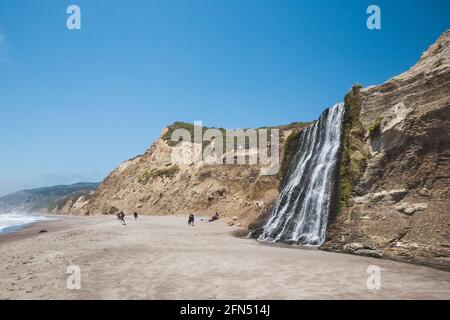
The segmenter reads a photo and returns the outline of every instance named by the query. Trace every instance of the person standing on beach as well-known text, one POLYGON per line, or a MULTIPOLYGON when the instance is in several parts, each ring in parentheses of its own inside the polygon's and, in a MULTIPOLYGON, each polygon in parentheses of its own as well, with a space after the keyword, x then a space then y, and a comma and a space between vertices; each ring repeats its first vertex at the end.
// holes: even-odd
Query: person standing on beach
POLYGON ((123 225, 126 225, 126 223, 124 219, 125 214, 123 213, 125 212, 121 211, 118 216, 119 220, 121 221, 123 225))
POLYGON ((194 226, 194 215, 192 212, 190 215, 189 213, 188 224, 190 226, 194 226))
POLYGON ((134 217, 136 222, 138 218, 138 213, 136 212, 134 212, 134 217))

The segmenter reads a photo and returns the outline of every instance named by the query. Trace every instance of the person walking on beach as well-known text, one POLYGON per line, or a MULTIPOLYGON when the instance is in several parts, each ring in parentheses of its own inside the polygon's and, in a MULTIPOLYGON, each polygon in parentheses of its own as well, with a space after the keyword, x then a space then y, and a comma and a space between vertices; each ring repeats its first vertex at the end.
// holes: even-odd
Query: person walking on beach
POLYGON ((136 222, 138 218, 138 213, 136 212, 134 212, 134 218, 136 222))
POLYGON ((123 225, 126 225, 126 223, 124 219, 124 217, 125 215, 123 211, 121 211, 118 215, 119 220, 121 221, 123 225))

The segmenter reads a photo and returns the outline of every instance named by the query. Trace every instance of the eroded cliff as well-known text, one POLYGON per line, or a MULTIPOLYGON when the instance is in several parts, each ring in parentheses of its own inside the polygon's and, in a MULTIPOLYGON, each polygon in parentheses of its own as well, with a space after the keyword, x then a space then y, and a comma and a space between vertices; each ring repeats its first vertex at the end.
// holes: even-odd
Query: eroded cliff
MULTIPOLYGON (((450 138, 449 134, 450 122, 450 31, 446 31, 422 56, 416 65, 406 72, 389 80, 384 84, 357 90, 356 94, 360 104, 359 121, 362 126, 359 134, 362 135, 358 150, 349 150, 350 157, 364 161, 363 167, 353 160, 343 164, 341 171, 353 172, 351 177, 354 182, 351 186, 347 202, 341 203, 340 211, 328 229, 328 241, 323 245, 324 249, 430 264, 448 269, 450 262, 450 138), (362 167, 362 174, 357 174, 362 167)), ((341 182, 341 195, 348 191, 348 186, 341 182)))
MULTIPOLYGON (((195 213, 206 216, 211 216, 216 212, 228 222, 244 227, 249 223, 268 210, 278 195, 278 185, 279 175, 261 175, 262 164, 223 165, 211 164, 207 160, 192 164, 174 164, 171 158, 172 153, 177 144, 170 141, 170 134, 175 127, 184 127, 190 128, 188 124, 177 123, 164 129, 159 139, 142 155, 125 162, 112 172, 84 205, 73 209, 72 212, 80 214, 113 214, 120 210, 128 213, 137 212, 141 214, 159 215, 195 213)), ((303 129, 308 124, 304 123, 296 123, 291 125, 278 127, 280 131, 280 145, 284 145, 285 138, 292 133, 303 129)), ((186 143, 186 148, 192 148, 192 143, 186 143)), ((246 148, 249 153, 256 151, 246 148)))

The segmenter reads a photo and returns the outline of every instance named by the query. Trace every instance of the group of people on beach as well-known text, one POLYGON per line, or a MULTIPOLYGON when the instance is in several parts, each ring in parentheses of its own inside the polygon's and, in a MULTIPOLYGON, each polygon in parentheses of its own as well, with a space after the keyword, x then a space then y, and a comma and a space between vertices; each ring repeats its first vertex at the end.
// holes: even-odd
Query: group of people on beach
MULTIPOLYGON (((188 219, 188 225, 190 226, 194 226, 195 216, 195 214, 194 213, 190 213, 188 219)), ((208 222, 212 222, 217 220, 219 219, 219 215, 217 211, 208 221, 208 222)))
MULTIPOLYGON (((125 218, 125 214, 123 211, 119 211, 117 215, 117 220, 123 224, 121 225, 126 225, 125 218)), ((190 226, 194 226, 195 219, 195 215, 194 213, 190 213, 188 219, 188 225, 190 226)), ((219 215, 217 211, 208 221, 208 222, 212 222, 217 220, 219 219, 219 215)), ((138 219, 138 213, 136 212, 135 211, 133 215, 135 220, 136 222, 138 219)))
MULTIPOLYGON (((117 219, 124 225, 126 225, 125 218, 124 220, 125 214, 123 211, 120 211, 117 216, 117 219)), ((136 222, 138 218, 138 213, 136 212, 135 211, 133 215, 135 220, 136 222)))

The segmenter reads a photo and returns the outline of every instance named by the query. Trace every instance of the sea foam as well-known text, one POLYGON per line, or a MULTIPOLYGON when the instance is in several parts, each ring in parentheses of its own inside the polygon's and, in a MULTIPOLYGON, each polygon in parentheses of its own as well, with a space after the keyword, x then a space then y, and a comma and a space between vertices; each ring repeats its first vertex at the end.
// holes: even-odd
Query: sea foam
POLYGON ((21 213, 16 212, 12 213, 0 213, 0 234, 5 233, 13 232, 22 227, 26 225, 40 221, 54 220, 58 219, 56 218, 39 215, 35 215, 27 213, 21 213))

